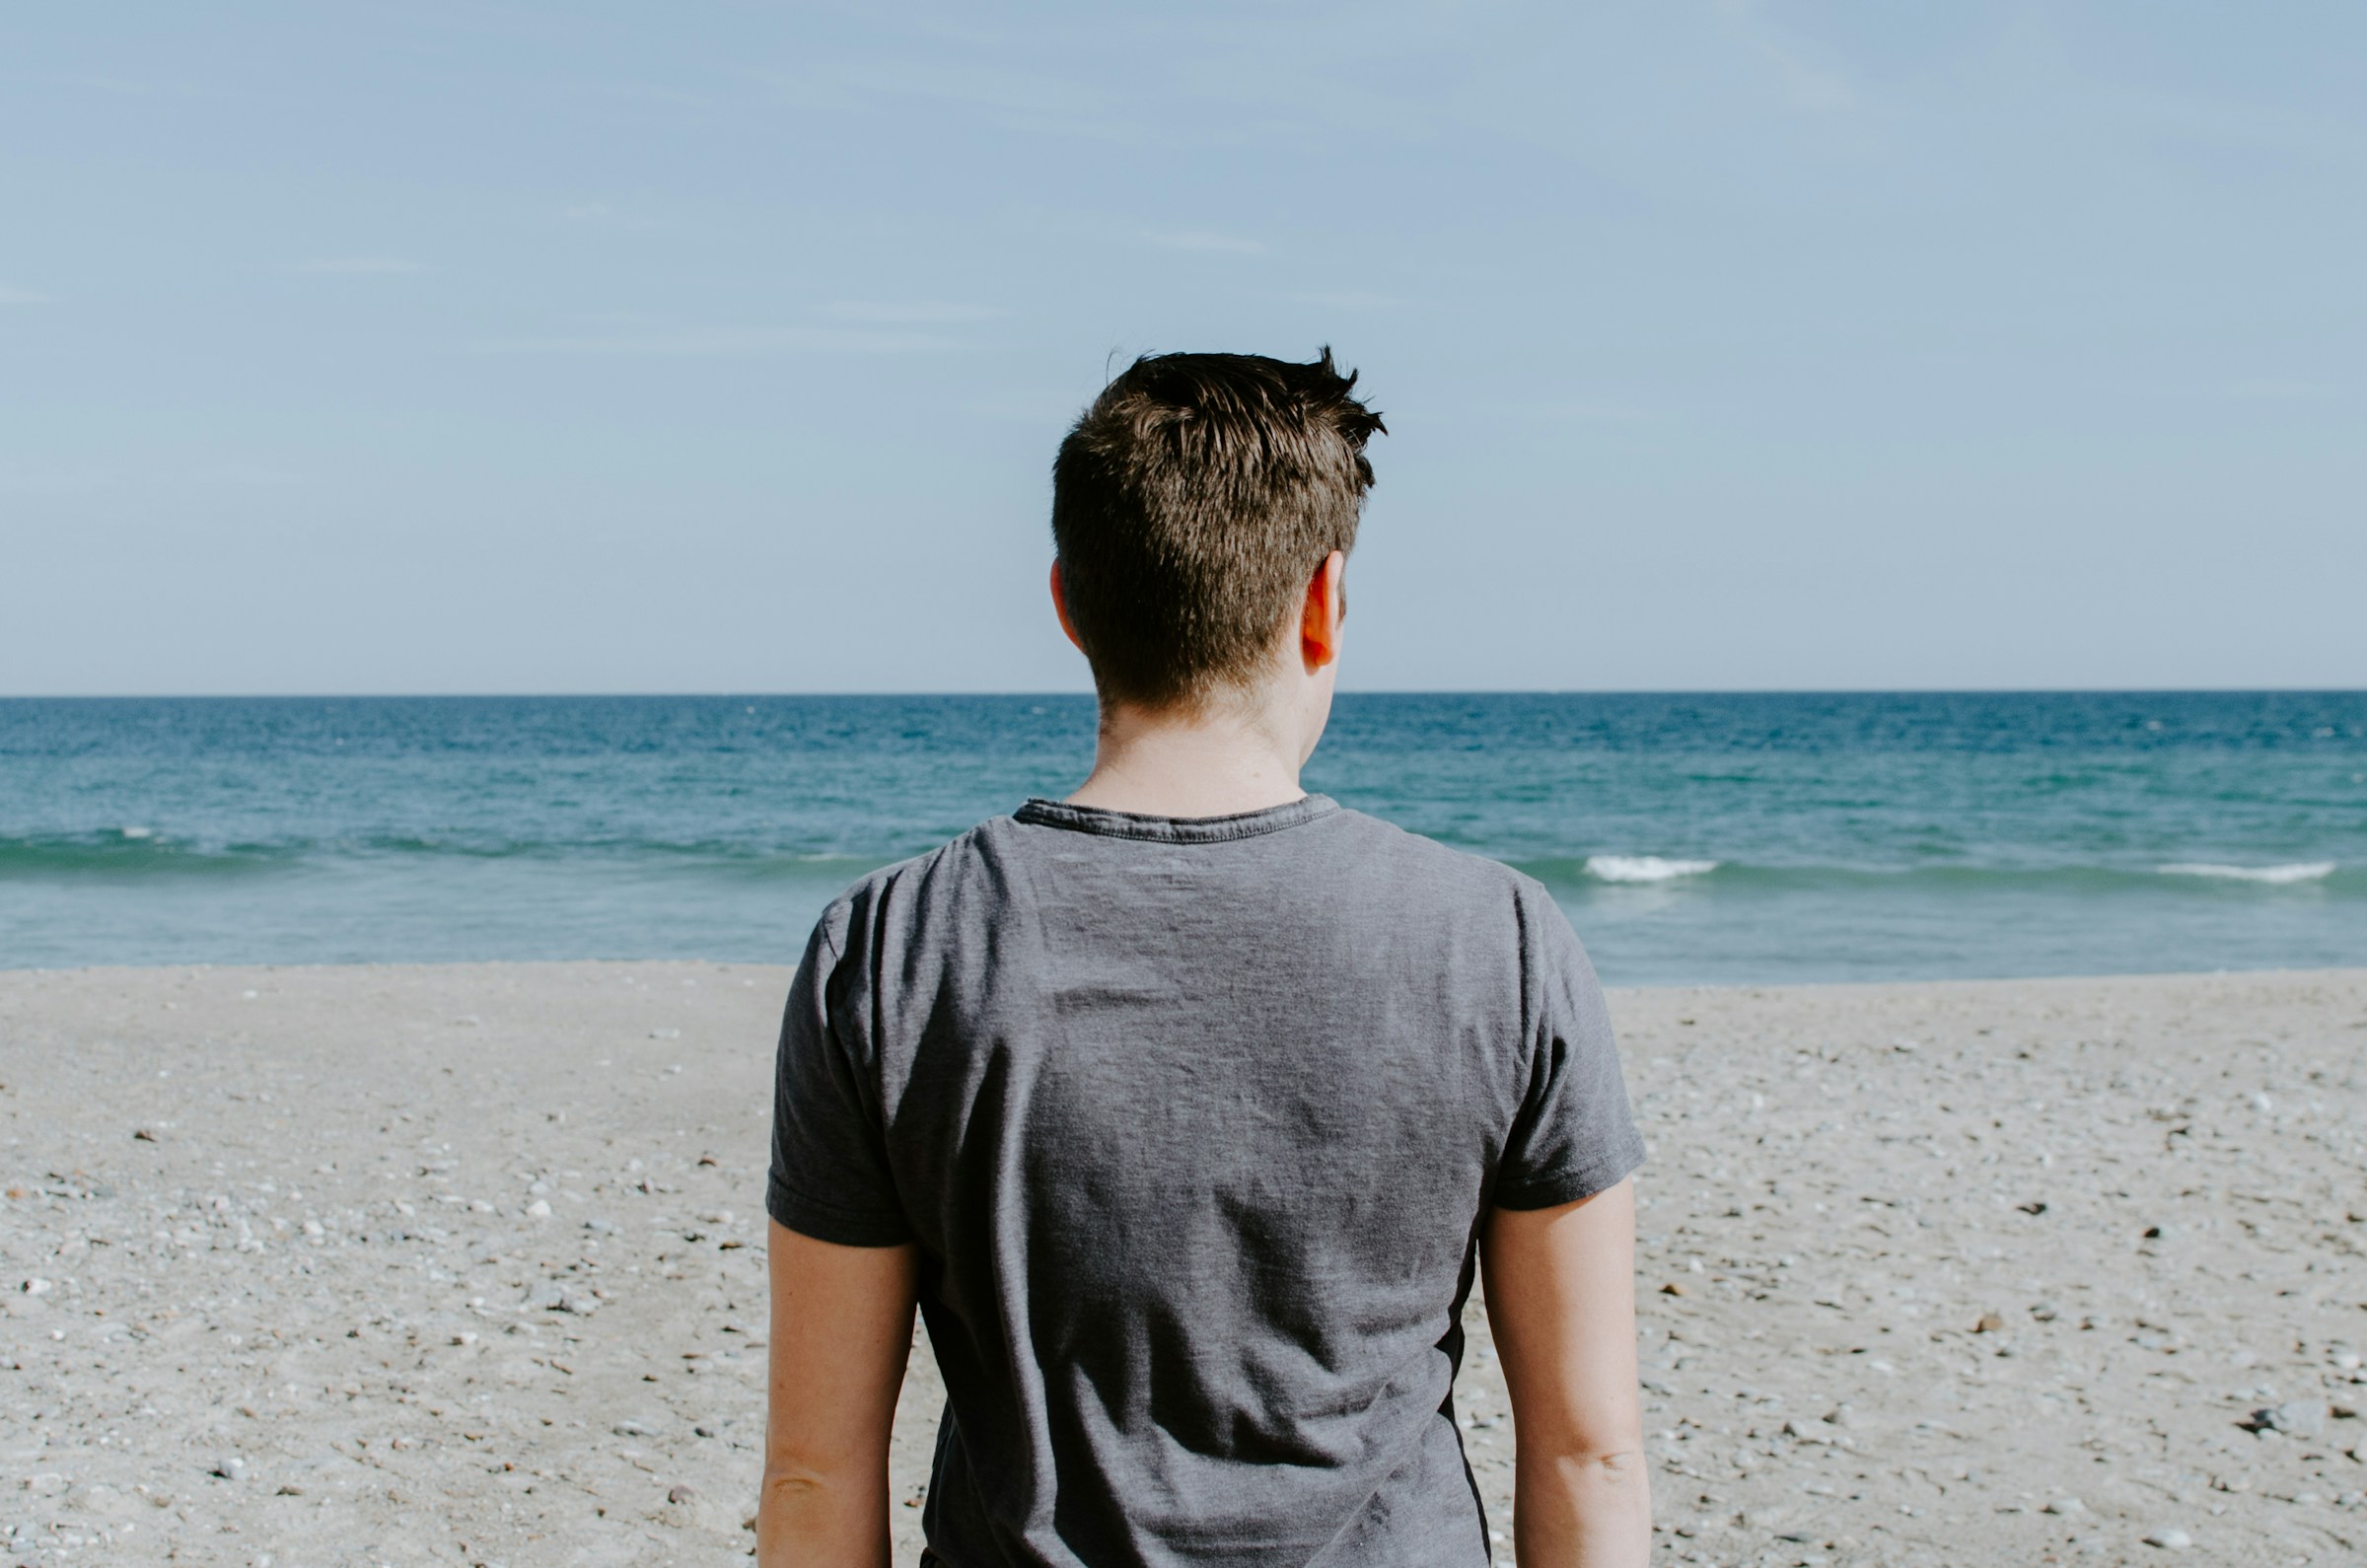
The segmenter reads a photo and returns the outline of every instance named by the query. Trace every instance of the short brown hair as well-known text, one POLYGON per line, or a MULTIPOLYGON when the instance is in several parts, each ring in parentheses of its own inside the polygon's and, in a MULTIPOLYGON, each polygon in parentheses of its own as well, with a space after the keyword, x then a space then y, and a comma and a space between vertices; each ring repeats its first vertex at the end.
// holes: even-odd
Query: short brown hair
POLYGON ((1156 707, 1195 703, 1216 687, 1253 685, 1315 570, 1331 551, 1353 548, 1362 500, 1374 478, 1363 449, 1383 420, 1351 395, 1356 375, 1339 373, 1327 346, 1317 362, 1302 364, 1249 354, 1180 353, 1141 357, 1108 386, 1063 441, 1055 462, 1051 523, 1069 618, 1088 657, 1101 696, 1156 707))

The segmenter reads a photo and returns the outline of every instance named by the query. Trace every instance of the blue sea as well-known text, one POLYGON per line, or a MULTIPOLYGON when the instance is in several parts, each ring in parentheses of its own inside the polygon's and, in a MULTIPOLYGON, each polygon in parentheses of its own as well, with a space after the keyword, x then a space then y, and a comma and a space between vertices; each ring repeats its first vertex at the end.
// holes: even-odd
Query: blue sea
MULTIPOLYGON (((2367 964, 2367 692, 1896 694, 1368 694, 1343 696, 1305 783, 1349 805, 1531 873, 1553 891, 1612 984, 1834 981, 2367 964)), ((862 871, 920 851, 1027 798, 1073 789, 1091 761, 1094 709, 1080 696, 0 700, 0 966, 655 958, 793 962, 822 904, 862 871)))

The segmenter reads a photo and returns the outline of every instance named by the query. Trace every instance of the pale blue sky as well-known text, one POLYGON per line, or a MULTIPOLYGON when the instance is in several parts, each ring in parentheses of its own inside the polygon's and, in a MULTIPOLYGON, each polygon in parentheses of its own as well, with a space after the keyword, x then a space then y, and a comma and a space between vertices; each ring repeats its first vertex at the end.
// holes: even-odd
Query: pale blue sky
POLYGON ((1048 460, 1066 421, 1128 355, 1172 347, 1341 354, 1391 421, 1353 583, 1347 684, 1375 688, 2367 684, 2367 11, 2353 6, 1852 4, 983 6, 469 4, 16 7, 0 34, 0 692, 1056 689, 1084 684, 1043 605, 1048 460))

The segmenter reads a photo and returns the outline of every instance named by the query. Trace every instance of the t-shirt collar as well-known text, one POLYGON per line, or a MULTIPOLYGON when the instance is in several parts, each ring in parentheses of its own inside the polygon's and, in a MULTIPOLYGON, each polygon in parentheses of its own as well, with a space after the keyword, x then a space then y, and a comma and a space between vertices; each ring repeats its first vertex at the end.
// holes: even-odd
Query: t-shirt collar
POLYGON ((1250 812, 1215 817, 1184 818, 1131 813, 1033 797, 1013 815, 1019 822, 1100 835, 1171 843, 1217 842, 1257 836, 1305 823, 1339 810, 1336 802, 1322 794, 1308 794, 1294 801, 1250 812))

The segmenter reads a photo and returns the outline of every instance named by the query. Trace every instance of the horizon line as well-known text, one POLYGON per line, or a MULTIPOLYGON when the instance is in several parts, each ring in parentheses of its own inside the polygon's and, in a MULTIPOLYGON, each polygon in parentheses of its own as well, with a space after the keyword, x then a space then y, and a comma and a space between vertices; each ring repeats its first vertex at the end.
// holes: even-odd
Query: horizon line
MULTIPOLYGON (((584 690, 186 692, 0 693, 0 703, 148 701, 597 701, 687 699, 718 700, 907 700, 911 699, 1098 700, 1092 690, 955 689, 843 690, 716 689, 584 690)), ((1932 686, 1664 687, 1383 687, 1339 690, 1335 698, 1519 696, 1555 697, 2000 696, 2367 695, 2367 686, 2344 685, 1979 686, 1932 686)))

